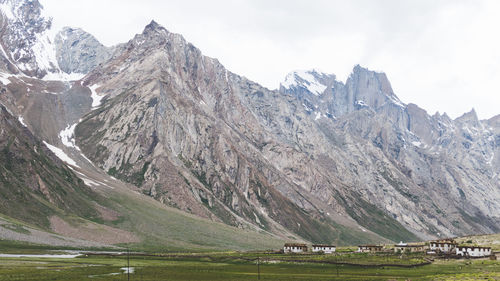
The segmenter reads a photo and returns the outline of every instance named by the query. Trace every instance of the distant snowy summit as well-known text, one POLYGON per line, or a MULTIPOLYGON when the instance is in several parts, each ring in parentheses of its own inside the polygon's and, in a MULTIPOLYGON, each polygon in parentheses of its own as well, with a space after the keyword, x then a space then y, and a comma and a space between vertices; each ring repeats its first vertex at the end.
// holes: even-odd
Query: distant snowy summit
POLYGON ((295 90, 302 89, 306 90, 310 93, 317 96, 321 95, 328 87, 329 81, 330 83, 332 79, 335 80, 335 75, 327 74, 316 69, 309 70, 298 70, 290 72, 282 83, 280 83, 280 88, 283 88, 287 90, 295 90))
POLYGON ((357 110, 365 109, 378 111, 387 106, 396 106, 403 110, 406 106, 394 93, 385 73, 377 72, 369 70, 358 65, 356 65, 346 82, 337 81, 335 75, 323 72, 316 69, 306 70, 299 70, 293 71, 286 75, 285 80, 280 83, 280 92, 284 94, 290 94, 295 96, 301 100, 304 107, 309 114, 317 121, 321 117, 335 118, 357 110))

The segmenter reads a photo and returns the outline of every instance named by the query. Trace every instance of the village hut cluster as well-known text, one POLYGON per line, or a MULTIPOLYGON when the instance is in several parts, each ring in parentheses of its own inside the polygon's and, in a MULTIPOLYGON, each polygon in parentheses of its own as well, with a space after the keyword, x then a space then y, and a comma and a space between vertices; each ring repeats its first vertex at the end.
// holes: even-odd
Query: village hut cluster
MULTIPOLYGON (((458 258, 463 257, 472 258, 487 257, 492 255, 491 247, 486 247, 467 245, 459 245, 452 239, 444 239, 440 240, 430 241, 426 243, 414 243, 410 244, 401 242, 397 244, 392 248, 386 248, 381 245, 359 245, 356 252, 365 253, 391 252, 398 253, 417 253, 419 252, 431 255, 436 255, 453 256, 458 258)), ((283 248, 283 253, 304 253, 308 252, 309 247, 305 244, 297 243, 286 243, 283 248)), ((318 253, 331 254, 336 252, 336 246, 324 244, 313 244, 311 248, 311 253, 318 253)))
POLYGON ((429 249, 428 254, 437 254, 454 255, 462 257, 484 257, 491 256, 492 252, 490 247, 486 247, 467 245, 459 245, 452 239, 446 239, 442 240, 437 240, 429 242, 429 249))

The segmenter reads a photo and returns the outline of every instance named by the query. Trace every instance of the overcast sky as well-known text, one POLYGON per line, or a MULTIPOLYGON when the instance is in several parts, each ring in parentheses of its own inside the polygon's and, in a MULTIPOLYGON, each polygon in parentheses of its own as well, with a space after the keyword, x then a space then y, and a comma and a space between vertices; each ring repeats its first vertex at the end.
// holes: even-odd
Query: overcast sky
POLYGON ((411 1, 393 0, 325 1, 319 0, 300 1, 242 0, 224 1, 220 0, 200 1, 178 0, 73 0, 69 1, 53 0, 39 0, 53 18, 56 26, 82 27, 107 46, 128 41, 153 19, 170 31, 181 34, 208 56, 218 58, 229 70, 255 81, 271 89, 277 88, 288 72, 298 69, 317 68, 328 73, 335 73, 340 81, 345 81, 355 64, 359 64, 370 69, 387 73, 396 94, 406 103, 415 103, 427 110, 430 114, 447 112, 453 119, 474 107, 480 118, 489 118, 500 113, 500 92, 498 86, 500 79, 500 1, 461 1, 417 0, 411 1))

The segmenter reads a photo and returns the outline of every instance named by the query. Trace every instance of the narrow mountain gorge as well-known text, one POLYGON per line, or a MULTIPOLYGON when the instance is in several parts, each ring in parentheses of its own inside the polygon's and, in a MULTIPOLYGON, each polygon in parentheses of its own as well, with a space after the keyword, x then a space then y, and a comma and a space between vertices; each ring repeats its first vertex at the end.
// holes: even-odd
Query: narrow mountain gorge
MULTIPOLYGON (((67 27, 58 32, 51 29, 51 19, 43 14, 43 8, 38 1, 0 0, 1 16, 0 102, 13 114, 5 113, 9 122, 2 122, 2 131, 18 117, 27 126, 14 132, 18 145, 29 139, 42 138, 68 164, 85 180, 88 174, 97 175, 102 182, 121 180, 132 194, 137 191, 166 205, 208 220, 245 230, 259 231, 279 238, 343 244, 423 239, 500 231, 500 115, 488 120, 479 120, 474 110, 454 120, 443 114, 430 115, 416 105, 403 103, 395 94, 386 75, 356 65, 346 82, 338 81, 335 75, 314 70, 290 72, 277 90, 271 90, 229 71, 215 59, 208 57, 178 34, 172 33, 153 21, 130 41, 111 47, 104 46, 93 36, 80 29, 67 27)), ((102 197, 102 192, 88 189, 56 158, 56 169, 68 171, 72 187, 85 195, 77 195, 56 189, 60 181, 44 182, 57 202, 51 202, 87 219, 95 216, 91 208, 85 213, 72 205, 85 206, 102 197)), ((2 173, 2 190, 12 192, 12 181, 2 173)), ((26 149, 28 154, 16 153, 21 162, 30 162, 35 152, 26 149)), ((9 137, 1 137, 8 154, 12 142, 9 137)), ((33 141, 37 151, 49 151, 38 141, 33 141)), ((0 165, 5 172, 10 162, 4 156, 0 165)), ((13 216, 5 209, 1 209, 2 215, 13 216)), ((23 190, 22 195, 34 192, 23 190)))

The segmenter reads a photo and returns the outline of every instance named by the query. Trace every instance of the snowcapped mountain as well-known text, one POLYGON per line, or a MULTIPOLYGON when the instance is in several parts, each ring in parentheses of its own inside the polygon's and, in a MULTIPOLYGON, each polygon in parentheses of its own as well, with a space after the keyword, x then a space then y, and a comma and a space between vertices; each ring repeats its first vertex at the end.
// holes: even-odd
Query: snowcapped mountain
POLYGON ((45 80, 65 81, 78 80, 84 76, 88 71, 111 56, 112 48, 107 48, 98 42, 94 37, 80 29, 65 28, 60 31, 53 28, 52 23, 52 18, 46 14, 41 4, 36 0, 32 1, 12 0, 0 0, 2 35, 0 39, 1 54, 4 58, 3 63, 3 72, 10 72, 14 74, 20 74, 45 80))
POLYGON ((326 74, 314 69, 305 71, 300 70, 294 71, 288 74, 285 79, 280 85, 280 88, 287 90, 296 90, 303 89, 307 93, 317 96, 323 94, 328 87, 328 86, 332 87, 331 82, 335 80, 335 76, 326 74))
POLYGON ((337 81, 335 74, 327 74, 317 70, 301 71, 295 71, 288 74, 285 79, 280 85, 280 92, 294 95, 303 102, 303 105, 306 109, 315 119, 319 119, 321 116, 331 118, 339 117, 364 107, 378 110, 387 105, 396 105, 403 109, 407 106, 402 103, 394 93, 387 78, 384 73, 379 73, 368 70, 357 65, 345 83, 337 81))

